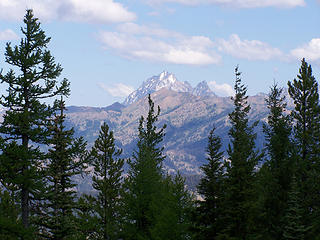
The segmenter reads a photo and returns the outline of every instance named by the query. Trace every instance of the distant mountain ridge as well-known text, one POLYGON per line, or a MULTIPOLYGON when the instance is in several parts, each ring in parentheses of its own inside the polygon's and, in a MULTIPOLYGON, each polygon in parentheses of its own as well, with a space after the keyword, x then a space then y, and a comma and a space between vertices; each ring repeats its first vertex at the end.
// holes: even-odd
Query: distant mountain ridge
MULTIPOLYGON (((228 132, 230 128, 230 123, 228 115, 234 108, 232 101, 229 97, 206 96, 197 96, 193 93, 172 91, 162 87, 161 89, 151 94, 153 100, 161 109, 158 126, 167 125, 166 132, 163 143, 165 148, 164 153, 166 156, 164 163, 164 167, 169 173, 173 173, 179 170, 182 174, 189 175, 196 175, 201 173, 200 166, 206 162, 206 151, 208 134, 214 125, 216 128, 216 134, 221 137, 224 151, 229 143, 228 132)), ((102 123, 106 122, 114 133, 117 146, 123 149, 123 157, 127 158, 132 156, 133 149, 136 149, 136 142, 138 134, 138 126, 141 115, 145 116, 148 111, 148 102, 146 96, 129 105, 125 106, 117 104, 118 107, 94 108, 71 107, 67 113, 67 123, 68 127, 74 127, 76 136, 83 136, 88 142, 88 146, 91 147, 99 132, 102 123)), ((257 121, 261 122, 255 130, 257 133, 257 148, 262 149, 264 145, 264 135, 262 131, 262 125, 267 119, 268 111, 265 101, 265 95, 261 94, 247 98, 251 108, 249 116, 250 123, 257 121)))
POLYGON ((143 98, 149 94, 151 94, 164 88, 172 91, 190 93, 197 96, 216 96, 211 90, 208 85, 206 81, 201 82, 194 88, 186 81, 182 82, 177 79, 174 74, 170 73, 166 71, 164 71, 158 75, 149 78, 145 81, 142 84, 138 89, 133 92, 124 100, 123 105, 127 106, 143 98))
POLYGON ((217 96, 209 87, 206 81, 201 81, 203 82, 198 83, 196 87, 192 90, 192 94, 196 96, 209 97, 217 96))
MULTIPOLYGON (((222 138, 222 150, 226 150, 229 143, 229 139, 228 132, 230 128, 230 123, 228 114, 231 113, 234 107, 230 97, 220 97, 214 94, 209 87, 206 81, 200 81, 194 89, 188 82, 182 82, 177 80, 174 74, 165 71, 160 74, 149 78, 141 84, 139 88, 128 96, 122 104, 116 103, 103 108, 83 107, 70 107, 67 113, 67 120, 68 126, 73 127, 77 136, 83 136, 88 142, 88 146, 91 146, 98 135, 100 127, 105 121, 114 133, 117 145, 124 150, 123 157, 130 157, 136 146, 139 118, 146 115, 148 111, 148 106, 147 95, 150 94, 155 104, 160 106, 161 110, 161 114, 159 118, 158 126, 167 125, 164 143, 166 158, 164 162, 164 167, 170 174, 179 171, 183 174, 190 175, 196 175, 201 173, 200 166, 206 162, 206 150, 208 134, 214 125, 216 128, 216 134, 222 138)), ((248 103, 252 106, 249 115, 250 124, 257 121, 261 122, 255 129, 257 136, 256 142, 257 148, 262 149, 265 141, 262 126, 267 119, 268 111, 265 100, 267 95, 262 92, 254 96, 249 96, 248 103)), ((288 106, 289 110, 293 108, 293 103, 288 97, 286 88, 284 94, 287 98, 288 106)))

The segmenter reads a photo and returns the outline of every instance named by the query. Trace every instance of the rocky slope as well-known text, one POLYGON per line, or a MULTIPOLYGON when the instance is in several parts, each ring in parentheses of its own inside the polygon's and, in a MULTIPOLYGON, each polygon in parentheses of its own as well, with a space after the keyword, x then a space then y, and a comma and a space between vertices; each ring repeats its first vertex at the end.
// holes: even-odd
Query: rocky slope
MULTIPOLYGON (((186 176, 190 189, 195 186, 201 173, 200 166, 206 163, 207 136, 214 125, 216 128, 216 134, 221 137, 224 151, 226 150, 229 143, 228 131, 230 126, 228 115, 233 109, 233 103, 229 97, 219 97, 212 92, 205 81, 201 82, 194 88, 187 82, 178 81, 173 74, 163 71, 160 75, 152 77, 143 82, 139 88, 128 96, 122 104, 116 103, 103 108, 83 107, 68 107, 66 124, 70 127, 74 127, 77 136, 83 136, 88 142, 88 147, 91 147, 98 135, 102 123, 105 121, 114 132, 117 146, 123 149, 123 158, 129 158, 136 147, 139 118, 146 115, 148 111, 148 106, 147 95, 151 94, 152 98, 156 105, 160 105, 161 113, 158 123, 160 127, 167 124, 166 133, 163 143, 165 148, 164 153, 166 156, 164 163, 164 168, 170 173, 175 173, 179 171, 186 176)), ((262 149, 264 144, 264 137, 262 131, 262 125, 266 120, 268 112, 265 102, 266 94, 260 93, 255 96, 251 96, 247 99, 251 106, 249 117, 251 124, 256 121, 260 121, 256 129, 257 136, 257 148, 262 149)), ((79 184, 79 191, 90 191, 90 178, 80 178, 76 180, 79 184)), ((292 101, 288 101, 290 109, 292 107, 292 101)))
MULTIPOLYGON (((178 170, 185 174, 200 174, 199 168, 205 161, 205 150, 207 143, 208 132, 216 125, 218 135, 221 136, 224 150, 229 142, 228 135, 228 130, 230 126, 228 115, 233 109, 232 101, 228 98, 213 96, 196 96, 190 93, 173 91, 166 88, 162 88, 151 95, 156 105, 160 105, 161 113, 159 120, 159 126, 167 124, 166 134, 164 141, 165 153, 167 157, 165 161, 165 168, 170 172, 175 172, 178 170)), ((103 122, 107 122, 113 131, 119 147, 124 148, 124 157, 130 157, 135 147, 138 131, 138 123, 141 115, 146 115, 148 110, 147 98, 145 97, 127 106, 117 104, 104 108, 76 107, 69 107, 67 114, 67 125, 74 127, 77 135, 83 136, 91 146, 98 135, 100 126, 103 122)), ((257 130, 258 135, 257 142, 259 149, 263 144, 263 139, 261 129, 261 122, 265 121, 267 114, 267 109, 264 101, 265 95, 249 96, 249 102, 252 108, 250 115, 250 122, 261 120, 257 130)))

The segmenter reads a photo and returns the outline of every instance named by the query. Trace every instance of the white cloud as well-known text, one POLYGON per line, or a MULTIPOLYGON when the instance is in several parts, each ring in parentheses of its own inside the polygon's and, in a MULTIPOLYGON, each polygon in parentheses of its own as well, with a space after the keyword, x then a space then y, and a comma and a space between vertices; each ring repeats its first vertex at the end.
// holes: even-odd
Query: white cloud
POLYGON ((113 84, 112 86, 104 84, 105 83, 98 83, 99 88, 100 87, 111 95, 111 96, 116 97, 126 97, 135 90, 134 89, 134 88, 130 86, 126 85, 122 83, 113 84))
POLYGON ((305 6, 306 4, 304 0, 144 0, 151 4, 155 4, 156 3, 158 4, 168 2, 173 2, 188 5, 212 4, 220 5, 229 7, 244 8, 254 8, 269 7, 290 8, 302 6, 305 6))
POLYGON ((117 30, 120 32, 130 35, 152 36, 164 38, 173 38, 171 37, 178 38, 183 38, 183 35, 176 32, 161 28, 157 26, 149 25, 151 26, 135 24, 137 23, 127 22, 129 23, 125 23, 118 25, 117 30))
POLYGON ((133 21, 136 17, 135 13, 130 12, 121 4, 112 0, 89 0, 91 1, 83 0, 0 0, 0 19, 21 20, 24 15, 27 8, 32 8, 36 16, 43 20, 57 19, 62 20, 82 22, 100 22, 104 23, 133 21))
POLYGON ((7 29, 3 31, 0 31, 0 41, 3 41, 14 40, 18 39, 18 37, 16 33, 10 29, 7 29))
POLYGON ((233 96, 234 94, 234 90, 232 86, 226 83, 220 84, 219 84, 215 81, 210 81, 208 84, 212 91, 218 95, 223 96, 233 96))
POLYGON ((241 40, 238 35, 232 34, 228 40, 222 39, 218 39, 216 44, 219 50, 223 52, 231 55, 237 58, 251 60, 269 60, 278 57, 282 57, 283 53, 277 48, 272 48, 269 44, 256 40, 241 40))
POLYGON ((320 60, 320 38, 314 38, 308 43, 302 46, 297 48, 290 51, 290 55, 295 58, 302 59, 302 58, 306 58, 306 60, 315 61, 320 60))
POLYGON ((190 37, 171 31, 155 27, 144 26, 131 23, 123 24, 118 27, 119 32, 100 32, 100 38, 106 49, 110 49, 123 56, 132 59, 138 59, 151 61, 172 63, 176 64, 199 65, 216 64, 220 62, 221 57, 212 50, 214 43, 209 38, 202 36, 194 36, 190 37))

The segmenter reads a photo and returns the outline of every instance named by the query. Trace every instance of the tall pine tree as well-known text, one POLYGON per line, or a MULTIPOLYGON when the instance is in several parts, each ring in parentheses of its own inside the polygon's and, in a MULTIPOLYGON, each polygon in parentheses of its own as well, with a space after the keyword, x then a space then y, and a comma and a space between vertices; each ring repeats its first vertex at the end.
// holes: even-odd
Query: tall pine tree
POLYGON ((201 168, 204 174, 198 186, 198 192, 203 199, 197 203, 197 208, 195 214, 196 222, 195 220, 196 233, 197 239, 211 240, 216 239, 221 229, 221 214, 223 198, 224 197, 223 192, 224 169, 223 164, 223 152, 220 150, 222 145, 219 137, 215 135, 215 128, 213 128, 210 133, 208 139, 207 153, 208 155, 207 159, 208 163, 202 166, 201 168))
POLYGON ((6 141, 3 151, 14 144, 20 154, 13 159, 6 157, 2 158, 0 165, 12 162, 15 170, 15 176, 10 176, 12 183, 17 185, 20 198, 21 212, 22 222, 25 227, 29 227, 30 206, 31 202, 39 188, 41 180, 41 176, 39 176, 40 162, 43 155, 35 144, 47 143, 48 131, 46 124, 53 113, 55 109, 43 101, 57 95, 69 95, 69 84, 66 79, 62 80, 59 86, 57 78, 61 75, 62 69, 60 65, 56 64, 47 47, 50 40, 41 28, 38 19, 34 17, 32 10, 27 10, 26 14, 24 18, 25 27, 21 29, 23 36, 18 46, 12 47, 10 43, 6 44, 5 61, 13 67, 4 75, 0 73, 0 81, 8 86, 6 95, 2 95, 0 103, 6 110, 0 130, 6 141))
POLYGON ((302 58, 301 66, 299 70, 299 75, 292 82, 288 82, 289 89, 289 93, 294 102, 295 106, 294 110, 292 112, 295 124, 294 129, 295 145, 298 149, 298 160, 296 177, 299 184, 302 198, 303 198, 304 212, 303 219, 305 220, 305 224, 313 224, 313 234, 307 237, 307 239, 314 239, 314 237, 320 235, 320 197, 319 193, 320 189, 319 177, 320 171, 320 117, 319 92, 318 84, 312 73, 312 67, 302 58))
POLYGON ((93 208, 98 218, 97 233, 98 239, 114 240, 119 239, 121 232, 122 214, 121 212, 123 208, 121 192, 122 188, 122 176, 124 160, 119 158, 122 152, 122 149, 116 149, 114 136, 112 131, 109 131, 109 127, 105 122, 101 127, 99 135, 95 142, 90 154, 91 156, 91 163, 94 167, 93 182, 93 187, 97 192, 97 196, 93 203, 93 208))
POLYGON ((65 130, 65 105, 62 99, 56 102, 60 110, 54 114, 54 118, 49 128, 51 133, 51 136, 48 142, 51 147, 47 155, 48 160, 46 170, 47 187, 44 197, 44 211, 41 219, 39 215, 39 225, 43 225, 43 230, 41 233, 45 238, 54 240, 71 239, 76 233, 75 219, 74 212, 76 205, 76 197, 77 193, 75 189, 76 185, 73 178, 78 175, 82 174, 87 165, 87 157, 86 144, 82 137, 78 138, 73 137, 74 133, 74 129, 65 130))
POLYGON ((129 170, 125 185, 126 185, 126 200, 127 222, 125 231, 128 239, 151 240, 151 231, 155 225, 156 212, 154 207, 164 206, 161 201, 163 190, 164 189, 162 163, 165 157, 162 155, 163 147, 159 147, 159 144, 163 141, 165 125, 159 131, 155 123, 157 122, 160 112, 160 107, 158 107, 158 111, 155 113, 154 104, 149 94, 148 100, 149 106, 149 110, 146 120, 142 115, 139 122, 139 137, 137 145, 137 149, 134 153, 132 159, 129 163, 129 170))
POLYGON ((226 162, 226 198, 224 212, 226 219, 224 233, 228 238, 245 240, 249 238, 250 232, 253 205, 254 197, 254 192, 253 190, 255 178, 255 168, 257 165, 259 159, 259 155, 255 150, 255 142, 256 134, 253 133, 253 129, 257 123, 250 126, 249 124, 248 115, 250 110, 250 106, 247 102, 247 88, 242 84, 240 76, 241 74, 236 66, 235 72, 236 78, 234 89, 235 91, 235 95, 232 99, 234 103, 234 111, 228 115, 231 123, 231 128, 229 131, 229 135, 231 139, 227 152, 228 152, 229 158, 226 162))
POLYGON ((286 102, 285 97, 283 94, 283 89, 274 84, 266 100, 267 105, 269 112, 267 123, 262 127, 265 134, 266 143, 265 150, 266 148, 267 157, 258 175, 259 183, 258 191, 259 199, 258 203, 260 212, 258 218, 257 224, 259 229, 258 231, 261 239, 283 239, 283 227, 282 222, 287 204, 288 198, 288 193, 290 189, 290 180, 294 170, 293 167, 294 162, 293 157, 293 145, 291 141, 291 137, 292 121, 290 115, 287 114, 286 102))

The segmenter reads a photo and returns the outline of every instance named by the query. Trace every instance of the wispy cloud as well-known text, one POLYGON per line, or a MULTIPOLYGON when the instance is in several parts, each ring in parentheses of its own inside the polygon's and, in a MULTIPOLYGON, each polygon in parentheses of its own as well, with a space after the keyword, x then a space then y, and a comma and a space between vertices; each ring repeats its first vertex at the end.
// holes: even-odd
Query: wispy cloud
POLYGON ((3 31, 0 31, 0 41, 5 41, 14 40, 18 39, 18 37, 16 33, 10 29, 7 29, 3 31))
POLYGON ((124 5, 113 0, 89 0, 91 1, 83 0, 39 0, 0 0, 0 19, 21 20, 25 13, 25 9, 32 8, 37 16, 43 20, 50 20, 55 19, 67 21, 84 22, 99 22, 103 23, 122 22, 133 21, 137 17, 134 13, 127 10, 124 5))
POLYGON ((269 60, 276 57, 280 57, 284 54, 277 48, 272 47, 268 44, 257 40, 241 40, 237 34, 232 34, 228 40, 222 39, 218 39, 216 44, 217 44, 218 49, 222 52, 229 54, 234 57, 242 59, 253 60, 269 60))
POLYGON ((275 59, 285 62, 289 60, 304 57, 312 61, 316 61, 320 60, 320 38, 314 38, 308 43, 294 49, 288 52, 284 52, 278 48, 270 45, 269 43, 253 39, 242 39, 236 34, 232 34, 228 39, 218 38, 212 40, 206 36, 187 36, 181 33, 161 28, 161 27, 151 25, 141 25, 130 22, 118 25, 115 32, 104 31, 100 32, 98 36, 105 49, 128 59, 161 62, 188 65, 201 65, 218 64, 222 62, 222 56, 226 55, 230 55, 235 58, 244 59, 251 61, 267 61, 275 59))
POLYGON ((120 83, 114 84, 110 86, 111 85, 107 85, 104 83, 98 83, 98 86, 111 95, 111 96, 116 97, 126 97, 135 90, 134 89, 134 88, 130 86, 126 85, 122 83, 120 83))
POLYGON ((132 59, 138 59, 159 62, 164 62, 177 64, 196 65, 218 64, 222 58, 213 50, 213 43, 209 38, 202 36, 187 36, 171 31, 164 29, 131 23, 126 23, 118 27, 119 32, 100 32, 100 38, 106 49, 110 49, 125 57, 132 59))
POLYGON ((306 58, 307 62, 308 60, 313 61, 319 61, 320 63, 320 38, 314 38, 308 43, 301 46, 292 50, 291 49, 290 55, 295 58, 299 59, 306 58))
POLYGON ((117 28, 118 31, 129 35, 135 35, 152 36, 164 38, 183 38, 183 35, 174 31, 172 31, 158 27, 159 26, 148 25, 150 26, 137 24, 135 23, 129 22, 127 23, 119 24, 117 28))
POLYGON ((305 6, 306 4, 304 0, 143 0, 146 2, 153 4, 157 3, 157 4, 169 2, 180 3, 180 4, 189 5, 211 4, 220 5, 228 7, 239 8, 256 8, 271 7, 286 8, 290 8, 302 6, 305 6))
POLYGON ((220 84, 219 84, 215 81, 210 81, 208 84, 212 91, 218 95, 223 96, 232 96, 234 95, 234 91, 232 86, 226 83, 220 84))

